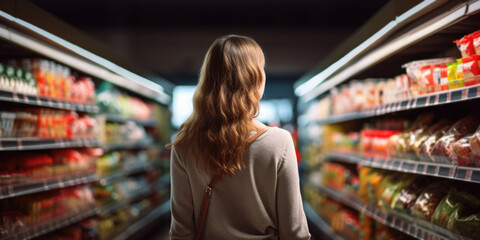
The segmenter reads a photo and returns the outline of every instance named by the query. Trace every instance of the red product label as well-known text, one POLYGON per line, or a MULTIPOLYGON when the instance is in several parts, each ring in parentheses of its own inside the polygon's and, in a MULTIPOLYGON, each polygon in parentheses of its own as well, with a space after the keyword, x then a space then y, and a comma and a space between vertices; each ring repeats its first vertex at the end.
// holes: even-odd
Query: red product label
POLYGON ((464 58, 474 55, 475 55, 475 48, 474 48, 472 39, 469 34, 468 36, 465 36, 461 39, 455 41, 453 42, 457 44, 457 46, 461 53, 464 58))
POLYGON ((478 55, 473 55, 473 56, 466 58, 462 58, 463 66, 462 64, 464 79, 465 85, 468 86, 475 85, 477 82, 476 76, 480 76, 480 73, 479 60, 480 56, 478 55))
POLYGON ((470 35, 470 36, 472 39, 473 46, 477 55, 480 55, 480 31, 477 31, 471 34, 470 35))

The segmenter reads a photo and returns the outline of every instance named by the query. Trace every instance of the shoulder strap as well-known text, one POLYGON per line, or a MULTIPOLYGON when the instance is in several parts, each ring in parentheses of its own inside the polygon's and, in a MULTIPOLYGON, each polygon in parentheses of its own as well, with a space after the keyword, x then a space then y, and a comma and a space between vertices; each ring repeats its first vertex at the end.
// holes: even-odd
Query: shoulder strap
MULTIPOLYGON (((201 237, 205 221, 206 215, 211 197, 212 191, 214 186, 222 179, 222 175, 215 175, 215 176, 210 183, 206 188, 203 199, 201 213, 200 218, 197 225, 195 237, 195 240, 199 240, 201 237)), ((269 129, 269 127, 265 127, 265 128, 258 130, 256 134, 255 134, 247 140, 247 143, 250 144, 265 132, 269 129)))
POLYGON ((261 129, 256 132, 256 134, 255 134, 247 140, 248 145, 249 144, 256 140, 256 139, 264 133, 269 129, 269 127, 265 127, 261 129))
POLYGON ((202 208, 200 218, 197 227, 195 236, 195 240, 199 240, 201 236, 201 232, 202 233, 205 220, 207 211, 211 197, 213 187, 221 180, 222 176, 220 175, 215 175, 211 182, 206 188, 203 199, 202 208))

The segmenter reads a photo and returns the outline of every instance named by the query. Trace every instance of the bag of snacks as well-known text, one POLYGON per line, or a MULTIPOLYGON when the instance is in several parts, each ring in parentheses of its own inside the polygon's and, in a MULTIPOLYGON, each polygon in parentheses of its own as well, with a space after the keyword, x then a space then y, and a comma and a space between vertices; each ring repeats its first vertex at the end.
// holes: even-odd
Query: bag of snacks
POLYGON ((473 55, 462 60, 463 64, 462 64, 464 80, 465 86, 472 86, 477 84, 479 79, 480 73, 479 59, 480 57, 479 55, 473 55))
POLYGON ((475 49, 473 44, 472 37, 469 35, 467 35, 460 39, 453 42, 456 43, 456 44, 461 53, 462 57, 465 58, 470 56, 475 55, 475 49))
POLYGON ((477 31, 471 34, 470 35, 472 39, 473 46, 475 50, 475 53, 478 55, 480 55, 480 30, 478 31, 477 31))
POLYGON ((451 186, 451 182, 447 181, 438 181, 428 185, 418 197, 416 200, 414 205, 412 209, 412 215, 419 218, 423 219, 427 221, 430 221, 433 214, 437 206, 443 198, 447 195, 449 191, 451 186))
POLYGON ((477 128, 480 123, 479 119, 473 116, 468 116, 463 118, 458 121, 447 131, 445 135, 438 140, 433 149, 432 154, 433 158, 435 162, 446 163, 454 163, 455 159, 455 154, 453 150, 453 145, 456 141, 465 136, 474 132, 477 128))

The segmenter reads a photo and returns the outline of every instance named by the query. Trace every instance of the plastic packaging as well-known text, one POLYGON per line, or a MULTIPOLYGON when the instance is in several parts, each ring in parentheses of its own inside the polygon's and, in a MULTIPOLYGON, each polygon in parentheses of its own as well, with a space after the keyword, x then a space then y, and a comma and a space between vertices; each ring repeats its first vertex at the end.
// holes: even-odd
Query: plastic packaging
POLYGON ((475 49, 475 53, 478 55, 480 55, 480 30, 478 31, 477 31, 469 35, 471 36, 473 45, 475 49))
POLYGON ((13 137, 13 127, 16 116, 16 114, 11 112, 0 112, 0 138, 6 138, 13 137))
POLYGON ((430 221, 433 214, 437 206, 440 202, 448 193, 450 189, 451 183, 447 181, 438 181, 433 183, 432 183, 426 187, 418 197, 412 209, 412 215, 419 218, 423 219, 427 221, 430 221))
POLYGON ((480 71, 479 60, 480 56, 478 55, 473 55, 462 60, 463 64, 462 65, 463 69, 463 73, 465 86, 469 86, 476 85, 480 79, 480 71))
POLYGON ((410 78, 412 82, 417 82, 420 84, 422 76, 422 67, 432 65, 438 65, 447 64, 451 62, 454 62, 456 60, 453 58, 439 58, 435 59, 432 59, 418 60, 407 63, 403 65, 402 64, 402 68, 405 68, 407 74, 410 78))
POLYGON ((391 208, 399 212, 406 214, 411 214, 411 210, 415 203, 418 197, 425 188, 428 185, 432 183, 432 179, 427 177, 419 177, 414 179, 411 183, 404 186, 395 196, 391 204, 391 208))
POLYGON ((471 134, 476 130, 480 123, 479 119, 473 116, 468 116, 463 118, 458 121, 438 140, 433 149, 431 153, 432 157, 435 162, 444 163, 456 163, 455 154, 453 150, 453 145, 456 141, 465 136, 471 134))
POLYGON ((458 40, 455 40, 454 43, 456 43, 458 48, 460 51, 463 58, 469 57, 473 55, 475 55, 475 49, 473 44, 472 37, 469 35, 468 35, 458 40))

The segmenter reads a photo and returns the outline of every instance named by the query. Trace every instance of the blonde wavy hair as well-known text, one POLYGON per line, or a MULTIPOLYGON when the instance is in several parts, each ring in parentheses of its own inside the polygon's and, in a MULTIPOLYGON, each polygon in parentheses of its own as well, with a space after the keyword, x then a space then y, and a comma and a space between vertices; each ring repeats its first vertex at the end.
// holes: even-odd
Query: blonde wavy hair
POLYGON ((202 66, 197 87, 193 99, 193 112, 186 122, 182 124, 176 137, 171 146, 180 149, 192 148, 197 162, 197 167, 202 168, 208 172, 223 175, 232 175, 245 168, 244 154, 248 146, 247 140, 252 130, 256 130, 251 120, 258 115, 260 95, 259 90, 265 80, 264 69, 265 61, 263 52, 259 45, 252 39, 244 36, 228 35, 219 38, 213 42, 206 55, 202 66))

